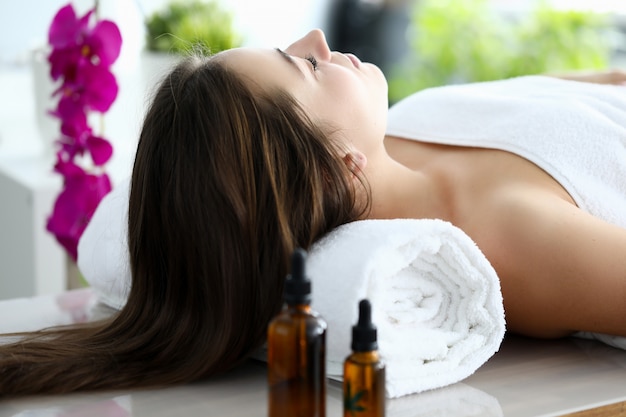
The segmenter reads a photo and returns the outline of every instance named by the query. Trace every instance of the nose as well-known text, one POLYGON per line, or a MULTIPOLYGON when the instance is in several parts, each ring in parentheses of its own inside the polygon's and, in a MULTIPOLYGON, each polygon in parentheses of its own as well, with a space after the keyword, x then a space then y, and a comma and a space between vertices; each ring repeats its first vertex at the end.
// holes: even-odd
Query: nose
POLYGON ((314 29, 308 33, 303 37, 292 44, 286 49, 286 52, 291 55, 300 57, 304 57, 309 54, 311 54, 318 60, 326 61, 331 59, 331 52, 326 40, 324 32, 319 29, 314 29))

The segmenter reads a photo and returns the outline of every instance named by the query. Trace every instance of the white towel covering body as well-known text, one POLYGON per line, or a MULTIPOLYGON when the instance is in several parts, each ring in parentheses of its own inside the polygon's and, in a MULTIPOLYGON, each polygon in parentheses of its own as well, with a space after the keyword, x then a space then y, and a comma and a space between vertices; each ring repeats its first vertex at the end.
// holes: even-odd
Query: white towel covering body
POLYGON ((568 192, 580 208, 611 223, 626 228, 626 87, 564 80, 543 76, 526 76, 506 80, 450 86, 428 89, 410 96, 393 106, 389 112, 387 134, 408 139, 441 144, 498 149, 518 155, 536 164, 559 182, 568 192))

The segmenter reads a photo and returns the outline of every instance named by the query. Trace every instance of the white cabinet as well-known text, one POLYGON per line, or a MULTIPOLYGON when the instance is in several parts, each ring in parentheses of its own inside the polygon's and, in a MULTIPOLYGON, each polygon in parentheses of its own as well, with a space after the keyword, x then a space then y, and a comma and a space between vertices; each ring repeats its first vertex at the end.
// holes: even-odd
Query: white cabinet
POLYGON ((63 291, 67 286, 67 266, 65 253, 45 227, 47 218, 51 212, 55 198, 61 186, 61 178, 52 174, 52 164, 40 156, 5 159, 0 162, 0 299, 14 298, 53 293, 63 291))

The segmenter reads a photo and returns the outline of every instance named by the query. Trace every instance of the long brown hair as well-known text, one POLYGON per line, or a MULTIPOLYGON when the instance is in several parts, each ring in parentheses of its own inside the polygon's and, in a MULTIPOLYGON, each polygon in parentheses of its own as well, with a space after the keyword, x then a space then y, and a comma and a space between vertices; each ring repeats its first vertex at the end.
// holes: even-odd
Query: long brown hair
POLYGON ((54 329, 23 335, 21 341, 0 347, 0 396, 169 385, 200 379, 233 368, 264 342, 268 322, 281 308, 283 280, 288 271, 289 257, 296 246, 306 248, 334 227, 357 218, 365 208, 356 203, 354 183, 327 132, 313 124, 290 95, 277 88, 255 89, 214 58, 189 57, 174 69, 159 86, 144 121, 133 169, 129 209, 129 248, 133 283, 126 306, 110 320, 69 328, 54 329))

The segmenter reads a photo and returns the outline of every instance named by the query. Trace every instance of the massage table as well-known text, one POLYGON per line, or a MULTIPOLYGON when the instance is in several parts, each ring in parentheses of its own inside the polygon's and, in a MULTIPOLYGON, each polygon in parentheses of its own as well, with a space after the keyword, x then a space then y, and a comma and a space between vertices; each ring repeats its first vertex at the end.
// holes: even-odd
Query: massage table
MULTIPOLYGON (((538 340, 507 334, 498 352, 472 375, 458 383, 420 393, 387 400, 387 417, 450 416, 458 417, 481 416, 531 417, 536 416, 626 416, 626 351, 614 348, 596 341, 574 338, 555 340, 538 340)), ((127 390, 7 399, 0 403, 0 417, 68 417, 73 416, 108 417, 153 417, 183 415, 187 417, 220 415, 233 416, 266 416, 266 363, 250 360, 232 372, 207 380, 185 385, 159 389, 127 390)), ((8 310, 30 311, 35 318, 42 311, 46 311, 49 320, 65 323, 87 321, 95 301, 93 292, 88 288, 70 291, 54 296, 42 296, 18 300, 0 301, 0 327, 20 326, 27 327, 30 319, 34 327, 40 324, 25 316, 7 315, 8 310)), ((342 416, 342 394, 340 382, 329 380, 327 398, 327 417, 342 416)))

